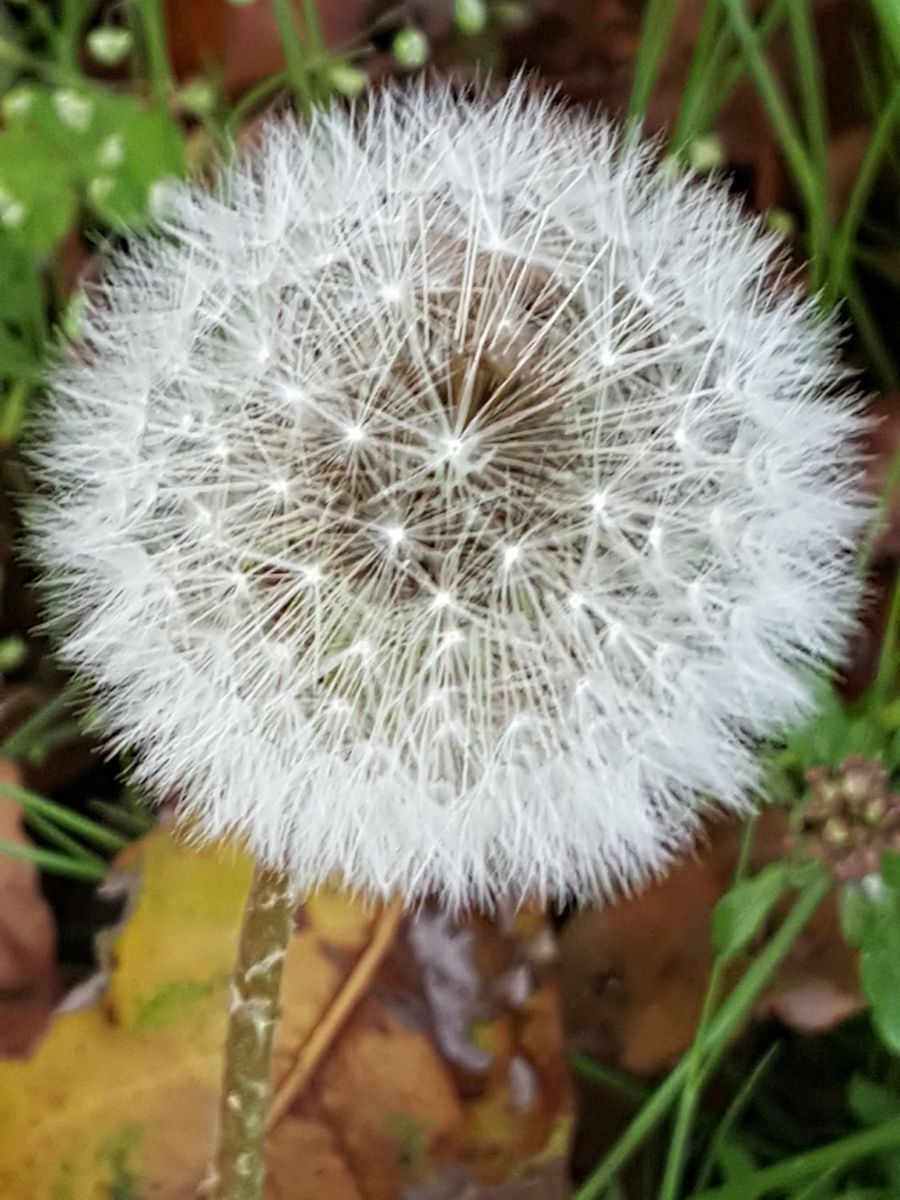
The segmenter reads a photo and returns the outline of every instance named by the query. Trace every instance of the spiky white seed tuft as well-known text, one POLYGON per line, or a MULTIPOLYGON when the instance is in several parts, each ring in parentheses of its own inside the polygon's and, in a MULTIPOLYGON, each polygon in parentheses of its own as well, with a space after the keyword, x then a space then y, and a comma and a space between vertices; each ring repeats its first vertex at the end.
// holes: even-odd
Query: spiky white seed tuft
POLYGON ((226 171, 213 194, 182 186, 159 235, 132 243, 92 294, 80 355, 60 370, 35 455, 47 496, 31 523, 69 661, 91 678, 117 744, 137 746, 143 777, 161 793, 178 792, 196 830, 242 833, 264 861, 289 867, 302 887, 333 877, 370 893, 441 894, 449 906, 488 901, 499 894, 603 897, 660 869, 692 838, 708 802, 740 809, 756 777, 752 742, 808 710, 810 668, 837 651, 856 598, 848 552, 865 512, 849 441, 861 426, 857 404, 841 392, 833 329, 787 286, 771 240, 720 191, 654 169, 648 149, 625 145, 609 126, 565 111, 518 83, 503 96, 460 99, 446 88, 378 92, 363 111, 317 113, 310 130, 275 123, 249 159, 226 171))

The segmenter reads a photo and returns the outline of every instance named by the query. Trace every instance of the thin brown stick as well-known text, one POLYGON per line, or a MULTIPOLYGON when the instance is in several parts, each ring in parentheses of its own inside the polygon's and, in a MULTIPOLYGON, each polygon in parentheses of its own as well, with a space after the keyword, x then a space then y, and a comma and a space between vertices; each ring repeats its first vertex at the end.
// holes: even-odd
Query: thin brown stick
POLYGON ((293 895, 285 875, 256 866, 246 904, 237 957, 231 984, 231 1005, 219 1115, 219 1138, 210 1190, 214 1200, 258 1200, 262 1196, 265 1170, 264 1140, 273 1036, 278 1019, 281 980, 286 949, 292 926, 293 895))
POLYGON ((266 1132, 271 1131, 287 1113, 294 1099, 302 1090, 361 998, 366 992, 393 942, 403 914, 403 905, 398 899, 386 905, 380 913, 370 940, 330 1004, 326 1012, 301 1047, 296 1060, 274 1094, 266 1124, 266 1132))

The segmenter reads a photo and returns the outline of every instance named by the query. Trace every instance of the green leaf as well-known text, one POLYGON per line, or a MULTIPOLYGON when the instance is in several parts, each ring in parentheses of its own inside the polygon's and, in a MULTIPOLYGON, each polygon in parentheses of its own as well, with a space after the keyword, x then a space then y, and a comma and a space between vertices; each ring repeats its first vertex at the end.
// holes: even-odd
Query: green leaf
MULTIPOLYGON (((67 189, 76 188, 103 222, 116 227, 140 227, 153 215, 154 199, 164 181, 185 171, 184 140, 168 111, 148 108, 135 99, 96 87, 53 89, 29 86, 16 89, 4 99, 3 108, 9 131, 27 139, 31 151, 53 156, 56 177, 67 180, 67 189)), ((38 171, 37 182, 45 182, 38 171)))
POLYGON ((36 381, 41 376, 41 366, 27 345, 0 326, 0 381, 15 381, 22 380, 30 382, 36 381))
POLYGON ((769 864, 757 875, 736 885, 722 897, 716 906, 713 918, 713 945, 717 954, 730 957, 742 951, 761 927, 784 890, 786 879, 784 864, 780 861, 769 864))
POLYGON ((885 885, 893 891, 900 892, 900 853, 884 851, 881 858, 881 873, 885 885))
POLYGON ((874 908, 873 902, 860 887, 850 885, 840 890, 840 915, 843 933, 849 945, 855 948, 861 947, 866 937, 869 923, 873 916, 874 908))
POLYGON ((895 1053, 900 1053, 900 921, 894 905, 881 904, 874 909, 877 919, 868 924, 860 957, 860 975, 863 989, 871 1005, 873 1022, 886 1045, 895 1053))
POLYGON ((33 253, 6 236, 0 235, 0 321, 7 321, 20 326, 28 324, 43 305, 43 297, 39 269, 33 253))
POLYGON ((70 179, 49 144, 35 140, 25 128, 11 125, 0 131, 0 230, 13 242, 34 251, 44 251, 53 247, 73 223, 76 210, 76 200, 70 179))
POLYGON ((857 1074, 852 1077, 848 1086, 847 1103, 851 1112, 862 1125, 874 1127, 900 1114, 900 1095, 886 1086, 863 1075, 857 1074))

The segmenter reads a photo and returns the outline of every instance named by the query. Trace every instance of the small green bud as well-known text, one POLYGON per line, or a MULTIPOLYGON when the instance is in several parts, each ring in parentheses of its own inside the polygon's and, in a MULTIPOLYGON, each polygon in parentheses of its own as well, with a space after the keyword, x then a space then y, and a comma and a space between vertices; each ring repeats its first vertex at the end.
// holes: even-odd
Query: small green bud
POLYGON ((714 134, 695 138, 688 147, 688 160, 696 172, 705 173, 722 166, 726 160, 724 151, 720 138, 714 134))
POLYGON ((133 42, 131 32, 127 28, 115 26, 100 26, 90 31, 87 37, 87 45, 91 55, 96 61, 104 65, 111 66, 119 64, 131 53, 133 42))
POLYGON ((212 84, 205 80, 197 80, 183 87, 178 96, 180 104, 184 111, 197 116, 203 116, 211 112, 215 105, 216 99, 216 91, 212 84))
POLYGON ((788 236, 792 235, 795 231, 796 225, 794 217, 788 212, 782 209, 773 208, 766 211, 766 222, 771 229, 775 232, 788 236))
POLYGON ((394 56, 400 65, 413 69, 420 68, 427 61, 429 54, 429 46, 427 38, 422 31, 410 25, 399 32, 394 39, 392 48, 394 56))
POLYGON ((454 0, 454 16, 456 24, 461 33, 469 36, 476 35, 484 31, 487 23, 487 10, 484 0, 454 0))
POLYGON ((15 636, 10 636, 0 640, 0 672, 7 673, 16 670, 24 662, 27 652, 27 646, 22 638, 15 636))
POLYGON ((347 63, 337 62, 328 69, 328 80, 332 88, 342 94, 351 97, 359 95, 365 88, 369 79, 364 71, 347 63))

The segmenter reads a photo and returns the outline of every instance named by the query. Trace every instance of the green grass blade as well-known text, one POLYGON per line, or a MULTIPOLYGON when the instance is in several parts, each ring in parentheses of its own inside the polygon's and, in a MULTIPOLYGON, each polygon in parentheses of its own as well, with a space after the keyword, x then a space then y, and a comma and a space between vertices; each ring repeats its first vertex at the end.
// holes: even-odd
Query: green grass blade
POLYGON ((872 189, 885 156, 890 147, 895 125, 900 124, 900 83, 896 83, 880 113, 857 174, 845 211, 832 242, 831 259, 826 287, 826 293, 833 302, 841 292, 847 274, 860 224, 872 189))
POLYGON ((643 122, 648 104, 669 42, 672 29, 679 6, 679 0, 648 0, 641 28, 640 43, 635 61, 633 86, 628 107, 629 124, 639 125, 643 122))
POLYGON ((105 870, 81 859, 77 859, 52 851, 0 840, 0 854, 6 854, 11 857, 28 862, 41 870, 87 881, 98 882, 104 878, 105 870))
POLYGON ((106 863, 102 858, 85 847, 60 829, 51 821, 35 812, 31 811, 24 814, 24 818, 28 826, 56 848, 65 852, 73 859, 77 859, 93 865, 100 870, 105 870, 106 863))
POLYGON ((128 840, 64 806, 21 787, 0 781, 0 792, 17 802, 28 813, 34 812, 49 819, 57 825, 77 833, 85 840, 117 853, 128 844, 128 840))

